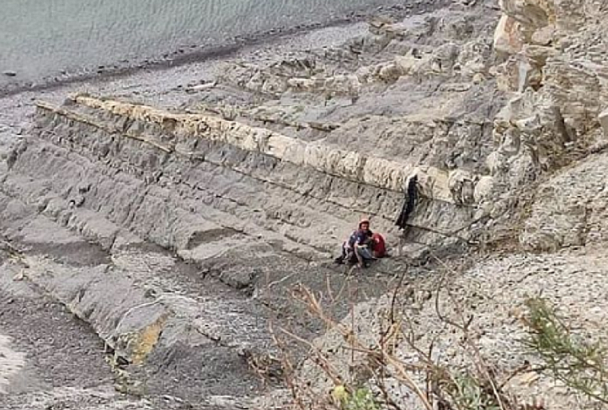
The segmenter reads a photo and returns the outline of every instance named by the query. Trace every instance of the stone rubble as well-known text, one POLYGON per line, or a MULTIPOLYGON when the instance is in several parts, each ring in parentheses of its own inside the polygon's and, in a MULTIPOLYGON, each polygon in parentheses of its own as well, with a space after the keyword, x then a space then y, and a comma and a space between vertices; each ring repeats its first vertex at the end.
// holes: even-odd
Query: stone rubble
MULTIPOLYGON (((205 396, 200 408, 281 408, 288 396, 276 385, 278 353, 268 326, 292 326, 334 359, 341 372, 347 372, 351 360, 341 336, 311 318, 291 298, 292 287, 302 283, 330 301, 346 284, 360 290, 355 301, 332 303, 331 313, 349 323, 352 302, 360 340, 373 344, 391 299, 386 292, 406 265, 410 269, 400 310, 411 316, 419 342, 425 347, 435 342, 442 363, 466 367, 466 352, 437 316, 432 296, 442 267, 430 261, 445 257, 455 266, 464 259, 467 267, 450 274, 451 296, 474 315, 473 332, 482 352, 505 375, 533 358, 518 343, 526 334, 520 319, 526 298, 543 294, 595 338, 604 338, 607 261, 602 251, 607 239, 608 89, 608 5, 601 1, 567 0, 500 0, 498 11, 491 0, 430 5, 428 11, 401 19, 379 18, 345 42, 324 47, 259 51, 218 62, 212 78, 201 78, 191 69, 189 80, 154 92, 156 76, 116 91, 110 85, 38 99, 31 124, 25 127, 21 117, 1 127, 0 206, 2 243, 0 289, 12 297, 33 298, 42 291, 85 322, 113 353, 124 391, 140 393, 143 383, 150 393, 140 401, 100 393, 98 404, 89 392, 55 389, 35 400, 39 407, 82 400, 91 410, 143 408, 157 409, 159 397, 174 409, 205 396), (327 262, 363 215, 372 217, 373 229, 386 234, 394 258, 379 262, 370 272, 347 277, 327 262), (417 174, 420 197, 405 233, 393 226, 405 199, 405 181, 417 174), (268 395, 256 384, 256 374, 272 384, 268 395)), ((521 400, 542 399, 550 409, 595 408, 541 373, 513 379, 507 388, 521 400)), ((311 361, 304 361, 297 371, 321 397, 333 386, 311 361)), ((410 391, 391 390, 406 409, 418 409, 410 391)), ((444 288, 439 306, 448 315, 455 313, 444 288)), ((414 355, 404 345, 397 354, 409 361, 414 355)), ((14 409, 26 408, 16 398, 14 409)))
MULTIPOLYGON (((608 97, 607 78, 608 4, 600 1, 550 0, 501 0, 502 15, 494 33, 494 49, 501 60, 491 70, 498 88, 510 98, 494 119, 493 134, 495 149, 485 159, 488 174, 481 177, 475 188, 477 200, 492 216, 486 227, 496 235, 504 231, 513 232, 511 254, 471 258, 473 266, 461 273, 449 272, 450 277, 439 294, 440 308, 446 316, 454 315, 454 302, 473 317, 472 334, 482 353, 505 375, 528 361, 535 361, 521 342, 527 335, 521 319, 525 313, 524 304, 529 297, 543 296, 553 303, 579 333, 593 340, 606 340, 604 295, 608 290, 605 279, 608 268, 604 250, 606 241, 606 165, 608 158, 605 149, 608 97)), ((459 340, 438 317, 432 295, 436 289, 432 278, 415 278, 405 286, 403 303, 400 308, 414 326, 415 337, 423 351, 433 343, 442 362, 456 367, 467 365, 467 354, 459 340), (423 298, 407 297, 409 290, 423 298)), ((523 403, 537 401, 552 409, 591 409, 602 408, 541 373, 529 372, 513 379, 506 388, 523 403)), ((359 339, 373 346, 390 302, 388 296, 355 307, 355 320, 359 339)), ((333 363, 346 375, 352 359, 343 339, 335 330, 317 339, 315 343, 321 350, 337 355, 333 363)), ((321 380, 315 385, 319 392, 332 386, 317 366, 307 363, 302 369, 302 376, 310 380, 321 380)), ((394 387, 389 392, 406 408, 424 408, 407 392, 394 387)), ((402 347, 397 354, 407 361, 416 354, 407 347, 402 347)), ((342 323, 347 326, 353 321, 347 316, 342 323)))

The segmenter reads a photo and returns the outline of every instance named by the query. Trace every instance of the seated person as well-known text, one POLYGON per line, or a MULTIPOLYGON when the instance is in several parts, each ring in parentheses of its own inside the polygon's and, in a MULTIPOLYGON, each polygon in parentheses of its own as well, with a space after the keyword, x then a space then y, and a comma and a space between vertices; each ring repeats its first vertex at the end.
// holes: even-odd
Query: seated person
POLYGON ((373 256, 378 259, 386 257, 388 257, 388 253, 387 253, 385 240, 383 236, 381 234, 377 233, 373 233, 372 237, 373 243, 372 249, 373 251, 373 256))
POLYGON ((373 254, 373 248, 374 242, 373 237, 373 233, 370 229, 370 223, 368 219, 363 219, 360 222, 357 230, 352 233, 348 240, 342 244, 342 255, 334 260, 339 264, 343 264, 345 260, 353 263, 357 263, 359 267, 367 267, 367 261, 374 260, 376 259, 373 254))

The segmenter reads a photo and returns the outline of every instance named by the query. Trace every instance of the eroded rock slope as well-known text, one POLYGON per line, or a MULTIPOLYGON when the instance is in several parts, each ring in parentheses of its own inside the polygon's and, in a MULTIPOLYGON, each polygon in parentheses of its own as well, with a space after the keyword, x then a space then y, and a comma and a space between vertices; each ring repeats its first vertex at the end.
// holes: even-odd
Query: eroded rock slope
MULTIPOLYGON (((575 286, 580 266, 588 257, 593 267, 587 275, 595 287, 606 265, 598 250, 605 241, 605 149, 608 130, 605 47, 608 10, 602 2, 502 0, 498 9, 493 1, 435 3, 427 12, 398 19, 374 18, 366 32, 329 47, 282 48, 281 55, 251 52, 246 59, 221 62, 213 75, 153 93, 153 85, 120 91, 62 93, 63 100, 38 98, 27 134, 7 152, 0 187, 3 234, 20 257, 5 260, 2 268, 8 278, 24 278, 86 322, 105 344, 124 390, 146 395, 168 394, 205 406, 256 406, 250 398, 260 394, 259 374, 273 383, 281 378, 269 325, 288 326, 332 353, 341 342, 334 334, 321 335, 323 328, 289 301, 292 286, 302 282, 323 297, 333 298, 346 282, 342 271, 326 264, 361 215, 370 215, 375 229, 386 234, 394 258, 347 282, 359 290, 356 300, 333 304, 334 315, 344 315, 350 303, 360 302, 357 313, 373 328, 386 302, 385 289, 406 260, 423 263, 428 255, 453 255, 479 248, 512 252, 480 258, 455 282, 459 299, 481 312, 476 327, 485 353, 499 360, 505 373, 519 366, 519 356, 504 347, 520 334, 509 313, 522 304, 522 282, 532 294, 546 285, 552 295, 577 306, 574 312, 596 309, 590 297, 575 286), (393 225, 405 201, 407 180, 417 175, 419 198, 404 234, 393 225), (524 255, 527 250, 559 252, 557 257, 524 255), (565 288, 577 291, 571 300, 564 296, 565 288), (588 246, 580 250, 561 250, 571 246, 588 246)), ((412 301, 422 327, 439 329, 429 298, 412 301)), ((448 357, 458 362, 460 353, 451 337, 439 334, 448 357)), ((520 395, 550 395, 550 380, 542 378, 534 388, 520 395)), ((323 395, 328 387, 306 363, 302 370, 323 395)), ((417 283, 424 294, 432 285, 423 278, 417 283)), ((573 396, 563 388, 557 392, 567 403, 573 396)))
MULTIPOLYGON (((477 18, 483 4, 476 7, 435 5, 426 15, 414 15, 403 21, 373 20, 370 32, 328 49, 295 50, 273 61, 251 58, 245 63, 226 62, 213 81, 172 90, 180 106, 168 106, 133 96, 116 98, 78 93, 70 96, 61 104, 40 100, 28 134, 6 154, 6 171, 2 177, 3 233, 21 257, 5 266, 50 295, 87 323, 106 345, 118 369, 129 368, 120 385, 129 392, 157 394, 166 391, 194 402, 203 395, 247 396, 259 387, 255 371, 276 379, 269 323, 291 321, 306 334, 319 328, 301 315, 301 308, 287 304, 290 286, 300 281, 322 292, 340 288, 344 278, 340 272, 323 266, 361 215, 371 215, 376 229, 387 234, 396 254, 401 253, 395 221, 403 205, 407 178, 418 176, 420 196, 404 249, 408 253, 433 247, 462 249, 474 236, 469 226, 484 217, 477 210, 480 177, 484 172, 483 159, 492 148, 489 121, 501 98, 490 80, 492 16, 477 18), (95 243, 97 251, 85 251, 87 242, 95 243)), ((382 291, 385 278, 363 277, 356 280, 363 289, 362 300, 382 291)), ((399 265, 398 259, 376 269, 389 272, 399 265)))
MULTIPOLYGON (((606 143, 608 136, 606 121, 607 98, 606 53, 608 6, 602 1, 535 1, 501 0, 502 15, 493 40, 498 63, 490 71, 508 101, 495 117, 492 131, 495 147, 485 159, 484 197, 478 205, 491 216, 485 223, 484 235, 488 241, 498 243, 499 252, 476 256, 444 273, 452 278, 435 282, 427 277, 410 283, 403 288, 401 312, 410 324, 407 329, 422 351, 433 348, 438 362, 455 369, 466 369, 470 364, 471 353, 457 332, 449 331, 448 320, 455 321, 464 313, 470 320, 469 338, 503 379, 517 373, 505 386, 507 392, 517 398, 521 408, 598 409, 605 405, 558 381, 542 370, 544 365, 523 341, 528 337, 526 299, 543 296, 557 308, 559 313, 572 327, 572 337, 578 340, 606 341, 605 306, 607 263, 605 259, 606 233, 606 143), (527 363, 534 364, 525 371, 519 371, 527 363)), ((370 324, 358 329, 360 339, 373 347, 391 308, 392 294, 357 306, 355 322, 370 324)), ((425 408, 396 376, 388 382, 391 397, 405 408, 425 408)), ((337 352, 344 343, 343 337, 336 330, 316 340, 316 345, 325 352, 337 352)), ((321 381, 316 386, 321 391, 332 384, 318 367, 309 363, 302 367, 302 378, 321 381)), ((397 347, 395 355, 409 364, 417 353, 406 345, 397 347)), ((351 353, 343 349, 334 362, 337 366, 349 362, 351 353)), ((348 316, 343 323, 347 327, 354 320, 348 316)), ((350 370, 341 368, 344 375, 350 370)))

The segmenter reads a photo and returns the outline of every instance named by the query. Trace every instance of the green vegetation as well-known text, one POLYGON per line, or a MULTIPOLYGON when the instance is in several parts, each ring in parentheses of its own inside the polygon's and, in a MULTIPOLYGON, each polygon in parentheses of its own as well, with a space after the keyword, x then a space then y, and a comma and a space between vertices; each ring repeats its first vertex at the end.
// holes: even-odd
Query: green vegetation
POLYGON ((524 342, 529 352, 538 358, 540 366, 533 366, 526 361, 520 368, 513 371, 502 370, 482 355, 471 327, 473 317, 453 298, 447 285, 443 283, 437 288, 436 312, 446 331, 458 335, 463 361, 457 365, 439 361, 433 353, 434 340, 429 347, 422 345, 405 310, 397 308, 399 289, 394 291, 391 309, 381 320, 382 324, 376 340, 371 343, 359 339, 356 329, 360 328, 351 310, 350 320, 338 321, 328 315, 320 301, 309 289, 300 286, 293 294, 298 301, 307 307, 310 314, 341 335, 346 350, 352 352, 351 358, 323 351, 305 339, 282 329, 282 336, 275 335, 275 340, 283 354, 282 363, 285 370, 285 380, 293 395, 295 405, 302 410, 404 410, 412 404, 404 404, 403 397, 396 391, 409 391, 407 403, 417 402, 417 408, 431 410, 548 410, 536 397, 522 397, 506 387, 515 376, 530 372, 547 375, 569 387, 574 394, 579 394, 601 405, 608 404, 608 370, 606 366, 608 356, 600 341, 591 342, 581 334, 575 334, 549 302, 542 298, 531 298, 526 301, 527 312, 522 318, 528 334, 524 342), (288 339, 298 342, 308 349, 308 355, 304 360, 315 364, 334 385, 328 397, 311 388, 309 381, 300 378, 296 365, 286 348, 288 339), (453 315, 448 318, 440 310, 439 297, 440 291, 448 295, 453 315), (402 359, 395 348, 400 345, 410 353, 406 362, 402 359), (359 355, 358 366, 354 365, 354 352, 359 355))
POLYGON ((491 390, 481 385, 479 380, 473 374, 465 373, 452 378, 452 382, 449 386, 448 392, 451 397, 455 409, 460 410, 501 410, 500 404, 494 395, 491 390))
POLYGON ((344 386, 340 385, 335 387, 332 393, 341 410, 379 410, 380 407, 373 394, 369 388, 364 387, 356 389, 352 394, 348 393, 344 386))
POLYGON ((600 342, 586 342, 582 336, 575 336, 555 309, 547 300, 540 298, 532 298, 526 302, 529 312, 526 322, 530 335, 525 342, 530 349, 541 357, 544 363, 543 371, 578 392, 602 403, 608 404, 608 371, 606 367, 607 357, 606 349, 600 345, 600 342))

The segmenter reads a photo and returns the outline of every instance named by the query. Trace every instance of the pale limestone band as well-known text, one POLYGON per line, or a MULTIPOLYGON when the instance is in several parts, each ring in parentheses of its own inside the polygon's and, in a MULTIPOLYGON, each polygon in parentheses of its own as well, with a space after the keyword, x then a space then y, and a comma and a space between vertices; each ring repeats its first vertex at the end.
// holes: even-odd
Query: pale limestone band
MULTIPOLYGON (((296 165, 309 167, 327 174, 397 192, 404 192, 408 178, 417 174, 420 195, 433 199, 453 203, 463 203, 454 199, 454 187, 463 181, 476 181, 475 177, 463 170, 447 171, 424 165, 415 166, 411 164, 362 154, 357 152, 343 150, 316 142, 308 142, 293 138, 265 128, 252 126, 210 115, 175 113, 151 107, 112 100, 106 100, 81 95, 72 97, 75 102, 83 106, 101 110, 124 118, 152 123, 164 127, 169 127, 172 133, 182 136, 193 136, 234 146, 240 149, 264 154, 296 165)), ((37 106, 85 123, 99 122, 98 120, 43 102, 37 102, 37 106)), ((152 145, 166 152, 174 152, 175 148, 155 141, 142 135, 138 136, 126 135, 152 145)))

